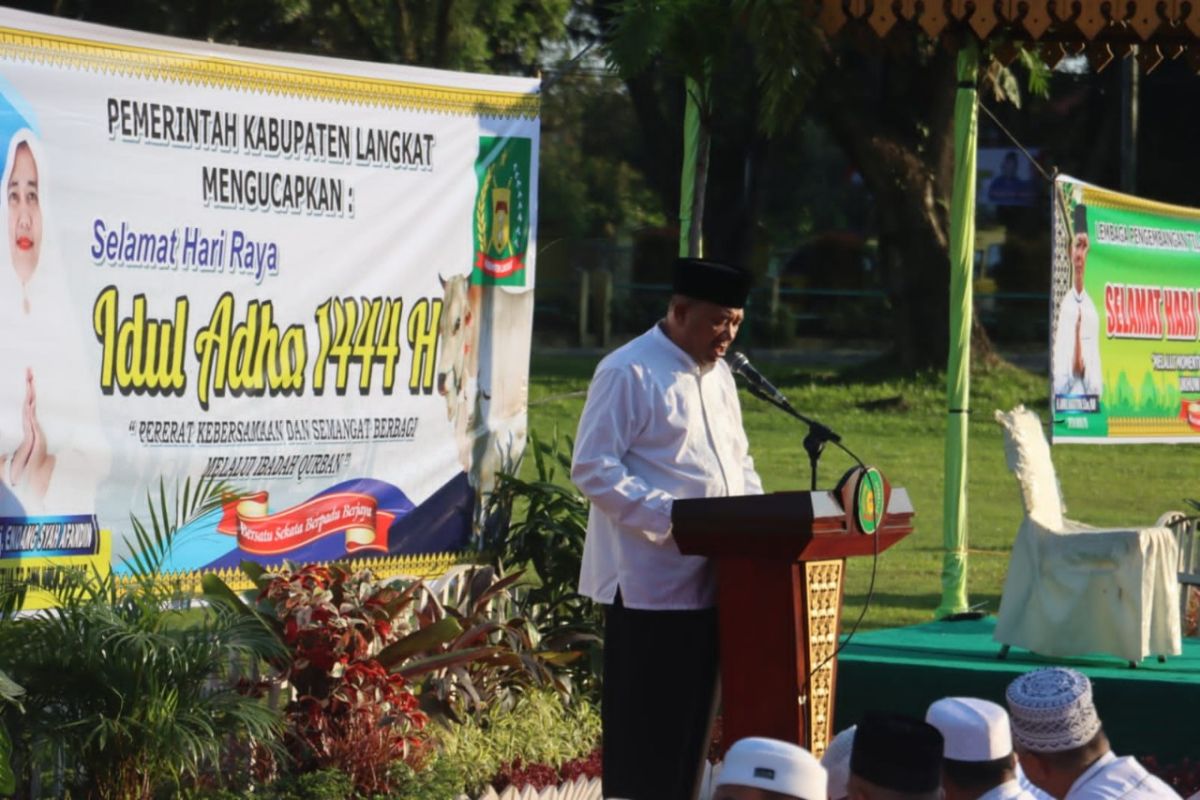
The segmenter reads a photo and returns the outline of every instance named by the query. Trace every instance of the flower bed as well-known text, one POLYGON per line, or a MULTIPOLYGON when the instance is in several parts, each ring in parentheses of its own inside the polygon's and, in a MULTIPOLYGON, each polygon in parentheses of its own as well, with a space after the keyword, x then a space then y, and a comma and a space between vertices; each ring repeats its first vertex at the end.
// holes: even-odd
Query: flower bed
POLYGON ((298 782, 324 780, 326 797, 372 796, 440 800, 465 792, 472 796, 493 781, 501 790, 510 785, 543 788, 579 777, 599 776, 599 715, 585 699, 572 697, 570 683, 559 670, 577 654, 551 649, 552 642, 523 617, 511 593, 522 577, 516 573, 504 577, 488 566, 465 572, 453 597, 436 598, 420 581, 379 582, 368 572, 351 573, 340 567, 307 566, 268 572, 245 566, 259 588, 252 608, 218 582, 209 582, 210 599, 258 618, 277 635, 291 655, 262 686, 287 686, 284 702, 286 759, 287 769, 258 770, 259 787, 277 777, 284 797, 308 797, 309 792, 285 788, 298 782), (334 788, 340 775, 348 779, 348 794, 334 788))
POLYGON ((588 756, 571 759, 556 767, 543 763, 526 763, 519 757, 502 765, 499 772, 490 782, 491 787, 499 792, 511 787, 518 789, 533 788, 539 790, 566 784, 574 784, 580 779, 600 778, 602 767, 600 748, 596 748, 588 756))

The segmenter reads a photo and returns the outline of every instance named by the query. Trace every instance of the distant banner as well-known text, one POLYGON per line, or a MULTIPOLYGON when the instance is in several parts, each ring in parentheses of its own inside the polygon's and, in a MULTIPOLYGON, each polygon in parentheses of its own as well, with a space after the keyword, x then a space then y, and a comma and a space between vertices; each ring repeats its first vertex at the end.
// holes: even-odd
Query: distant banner
POLYGON ((540 88, 537 80, 454 73, 252 51, 140 34, 0 9, 0 152, 7 203, 0 262, 0 581, 75 562, 123 571, 136 549, 128 515, 146 516, 166 492, 168 514, 185 486, 210 490, 212 510, 179 531, 167 570, 189 571, 236 566, 241 561, 324 561, 356 555, 407 555, 461 550, 482 522, 482 500, 500 471, 514 468, 524 448, 535 269, 540 88))
POLYGON ((979 208, 1014 206, 1031 207, 1043 200, 1044 196, 1033 164, 1029 158, 1040 159, 1040 150, 1036 148, 1022 152, 1016 149, 980 147, 977 152, 977 190, 976 203, 979 208))
POLYGON ((1054 442, 1077 443, 1200 442, 1200 210, 1169 205, 1106 190, 1061 176, 1055 185, 1051 372, 1054 442))

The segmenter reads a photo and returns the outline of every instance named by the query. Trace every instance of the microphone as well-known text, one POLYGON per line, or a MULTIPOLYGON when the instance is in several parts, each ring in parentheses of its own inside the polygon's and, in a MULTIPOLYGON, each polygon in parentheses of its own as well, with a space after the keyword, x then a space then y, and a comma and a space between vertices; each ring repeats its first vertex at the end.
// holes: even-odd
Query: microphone
POLYGON ((747 357, 742 352, 733 352, 726 359, 732 371, 746 380, 752 389, 756 389, 770 401, 790 412, 795 413, 786 397, 764 376, 752 366, 747 357))
POLYGON ((764 376, 752 366, 748 358, 742 352, 733 352, 725 358, 731 370, 743 378, 753 394, 775 405, 807 425, 817 438, 823 441, 840 442, 840 436, 822 424, 798 412, 781 392, 764 376))
POLYGON ((733 352, 725 358, 731 370, 745 380, 751 393, 773 404, 808 426, 808 432, 803 441, 804 448, 808 455, 811 469, 811 489, 817 491, 818 461, 826 443, 831 442, 839 446, 857 460, 855 456, 841 444, 841 437, 826 426, 796 411, 782 393, 751 365, 747 357, 740 352, 733 352))

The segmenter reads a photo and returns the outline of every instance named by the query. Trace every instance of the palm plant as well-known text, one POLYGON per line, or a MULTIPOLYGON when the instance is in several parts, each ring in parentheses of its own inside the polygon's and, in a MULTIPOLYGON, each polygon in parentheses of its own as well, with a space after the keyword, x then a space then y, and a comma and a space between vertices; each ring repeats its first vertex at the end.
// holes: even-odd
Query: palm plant
POLYGON ((281 716, 257 698, 238 690, 235 681, 241 671, 264 660, 286 658, 278 639, 258 621, 222 607, 193 608, 191 596, 159 570, 174 533, 186 521, 207 512, 219 502, 222 487, 209 483, 192 493, 187 485, 171 507, 163 490, 151 506, 150 525, 134 524, 140 551, 131 561, 131 578, 65 572, 56 591, 58 607, 6 621, 0 628, 0 667, 25 688, 24 712, 4 711, 24 789, 31 797, 41 793, 39 785, 50 779, 53 793, 92 798, 146 798, 194 779, 216 764, 231 739, 271 746, 279 736, 281 716))

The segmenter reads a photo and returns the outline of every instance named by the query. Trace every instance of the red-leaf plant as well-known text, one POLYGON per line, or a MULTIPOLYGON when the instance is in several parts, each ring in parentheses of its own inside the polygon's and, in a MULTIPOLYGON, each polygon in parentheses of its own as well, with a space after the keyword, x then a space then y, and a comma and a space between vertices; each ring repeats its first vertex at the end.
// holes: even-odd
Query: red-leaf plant
POLYGON ((490 783, 495 792, 502 792, 510 786, 521 791, 528 787, 539 791, 551 787, 574 782, 581 778, 586 780, 602 777, 602 753, 599 747, 587 756, 569 760, 556 769, 546 764, 525 762, 519 758, 501 765, 500 770, 490 783))
MULTIPOLYGON (((417 767, 429 746, 426 731, 428 719, 405 682, 422 676, 421 705, 450 722, 465 713, 478 713, 494 703, 509 704, 527 686, 548 686, 567 696, 570 688, 557 669, 580 655, 555 649, 553 639, 542 640, 531 622, 513 614, 509 591, 522 578, 519 573, 503 577, 489 566, 470 571, 461 580, 461 594, 445 606, 421 582, 384 584, 375 581, 369 571, 351 573, 338 566, 287 567, 270 574, 254 563, 241 566, 259 588, 259 609, 293 654, 291 662, 278 666, 292 693, 284 710, 288 720, 287 743, 298 768, 304 771, 334 767, 350 775, 361 793, 387 791, 387 767, 398 758, 417 767)), ((204 584, 207 597, 256 615, 217 576, 208 575, 204 584)))
POLYGON ((272 610, 280 625, 282 637, 294 654, 285 676, 294 693, 286 706, 288 748, 300 771, 337 768, 350 775, 360 793, 387 791, 388 765, 399 759, 417 767, 425 751, 427 716, 419 710, 417 700, 400 674, 391 674, 378 657, 390 645, 397 643, 408 630, 399 617, 420 587, 419 581, 402 588, 376 583, 369 571, 351 573, 339 567, 311 565, 261 576, 260 604, 272 610))

